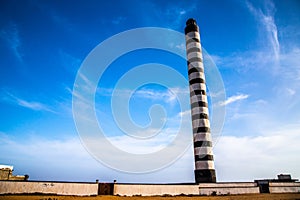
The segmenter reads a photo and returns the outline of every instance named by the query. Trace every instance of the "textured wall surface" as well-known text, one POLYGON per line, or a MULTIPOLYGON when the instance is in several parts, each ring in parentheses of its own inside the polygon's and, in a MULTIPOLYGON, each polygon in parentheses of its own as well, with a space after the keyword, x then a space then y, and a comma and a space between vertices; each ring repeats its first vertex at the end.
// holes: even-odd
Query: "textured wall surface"
POLYGON ((18 175, 16 176, 11 173, 13 172, 12 168, 3 168, 1 169, 0 170, 0 180, 26 180, 26 176, 22 176, 18 175))
POLYGON ((97 195, 98 193, 98 184, 96 183, 78 183, 56 182, 37 182, 12 181, 0 181, 0 194, 11 194, 32 193, 42 193, 49 194, 70 195, 75 195, 84 196, 97 195))
POLYGON ((300 193, 300 182, 271 182, 270 181, 269 186, 270 193, 300 193))
MULTIPOLYGON (((114 195, 129 196, 139 195, 146 196, 173 195, 210 195, 214 194, 218 195, 235 194, 248 194, 259 193, 259 187, 254 183, 250 182, 248 183, 206 183, 190 185, 168 184, 126 184, 118 183, 114 184, 113 193, 114 195)), ((63 195, 90 196, 98 194, 98 183, 82 183, 60 182, 49 182, 27 181, 0 181, 0 194, 11 194, 34 193, 54 194, 63 195)), ((281 183, 275 182, 270 182, 269 185, 270 193, 300 193, 300 183, 282 182, 281 183)))
POLYGON ((218 195, 231 194, 255 194, 260 193, 259 190, 259 188, 256 183, 250 182, 242 182, 238 183, 219 183, 213 184, 215 183, 207 184, 199 184, 199 191, 200 195, 210 195, 214 194, 218 195))
POLYGON ((164 185, 130 184, 115 184, 114 191, 114 195, 128 196, 139 195, 145 196, 166 195, 164 194, 171 195, 178 195, 182 194, 187 195, 208 195, 215 194, 219 195, 224 194, 246 194, 259 193, 259 189, 255 183, 208 183, 210 184, 180 185, 164 185))
POLYGON ((172 195, 188 194, 197 195, 199 194, 199 189, 198 185, 163 185, 133 184, 115 184, 114 189, 114 195, 128 196, 139 195, 146 196, 165 195, 165 194, 172 195))

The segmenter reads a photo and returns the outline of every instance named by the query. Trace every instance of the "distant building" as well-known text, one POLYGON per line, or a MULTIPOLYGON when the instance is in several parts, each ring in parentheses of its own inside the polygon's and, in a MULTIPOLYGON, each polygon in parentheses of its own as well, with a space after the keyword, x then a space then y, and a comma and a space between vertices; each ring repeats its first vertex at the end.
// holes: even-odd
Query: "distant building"
POLYGON ((13 175, 13 166, 5 165, 0 165, 0 180, 11 180, 22 181, 22 180, 24 181, 28 180, 29 176, 27 175, 13 175))
POLYGON ((290 174, 280 174, 276 176, 278 177, 278 181, 282 182, 286 182, 284 181, 289 182, 295 182, 299 180, 297 179, 292 179, 290 174))
MULTIPOLYGON (((277 179, 265 179, 257 180, 253 181, 256 182, 259 187, 260 191, 260 193, 270 193, 270 186, 275 184, 276 186, 276 183, 282 183, 284 186, 284 183, 291 183, 291 184, 288 185, 291 187, 295 185, 293 183, 299 184, 295 182, 299 180, 297 179, 292 179, 290 174, 280 174, 276 176, 279 178, 277 179)), ((299 188, 296 189, 299 190, 294 192, 300 192, 299 188)))

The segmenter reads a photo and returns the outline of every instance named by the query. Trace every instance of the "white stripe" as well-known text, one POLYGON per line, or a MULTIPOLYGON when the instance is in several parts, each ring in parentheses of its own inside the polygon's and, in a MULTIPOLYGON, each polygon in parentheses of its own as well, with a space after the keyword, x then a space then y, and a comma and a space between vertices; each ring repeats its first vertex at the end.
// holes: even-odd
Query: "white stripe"
POLYGON ((214 165, 214 161, 196 161, 195 166, 195 167, 197 170, 204 169, 215 169, 214 165))
POLYGON ((207 96, 205 95, 194 95, 190 98, 190 102, 191 104, 197 102, 202 101, 208 103, 207 98, 207 96))
POLYGON ((200 36, 198 32, 190 32, 185 35, 186 40, 190 39, 191 38, 196 38, 200 39, 200 36))
POLYGON ((205 76, 203 72, 194 72, 189 75, 189 80, 191 80, 197 78, 203 78, 201 79, 205 80, 205 76))
POLYGON ((197 133, 193 135, 193 140, 194 142, 199 141, 212 141, 211 138, 211 134, 209 133, 197 133))
POLYGON ((189 68, 190 69, 195 67, 196 68, 200 68, 204 69, 203 64, 203 62, 194 62, 188 66, 189 68))
POLYGON ((200 52, 192 52, 188 54, 187 57, 188 60, 195 57, 199 57, 202 61, 203 60, 202 53, 200 52))
POLYGON ((205 90, 206 92, 206 85, 203 83, 198 84, 197 82, 197 84, 193 84, 188 87, 190 87, 190 91, 197 90, 205 90))
POLYGON ((187 50, 194 47, 199 47, 197 48, 201 49, 201 46, 199 42, 191 42, 187 44, 186 47, 187 50))
POLYGON ((203 113, 209 114, 209 111, 207 107, 194 107, 196 108, 192 108, 191 113, 192 115, 196 114, 203 113))
POLYGON ((207 155, 205 154, 213 155, 212 147, 197 147, 195 148, 194 149, 194 155, 207 155))
POLYGON ((192 124, 193 128, 204 127, 210 127, 210 123, 208 119, 196 119, 192 121, 192 124))

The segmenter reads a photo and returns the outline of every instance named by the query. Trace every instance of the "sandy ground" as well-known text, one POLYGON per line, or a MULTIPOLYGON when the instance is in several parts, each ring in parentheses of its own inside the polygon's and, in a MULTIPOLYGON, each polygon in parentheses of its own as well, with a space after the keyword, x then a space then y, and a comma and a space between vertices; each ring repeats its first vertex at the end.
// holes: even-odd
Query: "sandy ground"
POLYGON ((182 200, 234 200, 253 200, 251 199, 260 200, 300 200, 300 193, 296 194, 263 194, 245 195, 241 195, 219 196, 197 196, 191 197, 187 196, 167 197, 138 197, 140 196, 133 197, 129 197, 107 196, 99 196, 87 197, 65 196, 43 195, 2 195, 0 196, 0 200, 56 200, 169 200, 173 199, 182 200))

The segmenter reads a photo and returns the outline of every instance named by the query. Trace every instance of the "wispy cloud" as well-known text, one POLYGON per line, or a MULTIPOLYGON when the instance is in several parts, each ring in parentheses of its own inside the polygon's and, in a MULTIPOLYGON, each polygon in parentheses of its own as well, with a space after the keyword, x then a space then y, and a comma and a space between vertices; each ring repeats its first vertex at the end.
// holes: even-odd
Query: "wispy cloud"
POLYGON ((182 111, 178 113, 179 118, 180 117, 185 116, 191 116, 191 110, 184 110, 186 111, 182 111))
POLYGON ((280 73, 282 78, 285 78, 294 82, 294 84, 298 84, 296 85, 297 87, 300 83, 299 81, 300 79, 300 59, 299 61, 300 53, 300 48, 296 47, 292 49, 284 54, 281 54, 281 62, 280 73))
POLYGON ((30 109, 36 111, 45 111, 49 112, 56 113, 55 111, 45 104, 39 102, 33 101, 29 101, 16 96, 8 92, 5 92, 2 98, 2 100, 19 106, 30 109))
POLYGON ((234 68, 236 71, 244 73, 250 70, 263 70, 267 66, 273 67, 274 60, 273 56, 268 53, 270 52, 260 49, 258 50, 249 51, 241 52, 235 52, 227 56, 223 56, 213 55, 212 57, 218 67, 223 68, 234 68))
POLYGON ((59 50, 59 54, 61 59, 61 62, 64 68, 73 73, 76 73, 79 68, 81 63, 82 63, 82 59, 76 57, 68 53, 63 50, 59 50))
POLYGON ((278 129, 278 126, 274 126, 276 130, 272 129, 269 130, 270 134, 252 137, 248 136, 241 137, 233 136, 224 136, 220 138, 220 140, 214 149, 216 165, 218 174, 218 179, 229 181, 253 181, 253 179, 264 178, 275 178, 276 175, 282 173, 291 173, 293 177, 298 178, 300 174, 298 170, 300 161, 298 156, 299 152, 298 143, 300 142, 299 131, 299 125, 295 127, 285 127, 285 129, 278 129), (238 156, 232 156, 237 154, 238 151, 238 156))
POLYGON ((280 46, 278 38, 278 31, 277 27, 275 23, 274 15, 275 11, 275 6, 273 2, 271 1, 265 1, 265 11, 264 13, 262 9, 258 9, 253 6, 248 0, 247 2, 247 6, 249 10, 260 22, 265 28, 266 34, 267 39, 271 45, 272 50, 274 54, 274 56, 277 61, 279 60, 280 52, 280 46))
POLYGON ((174 102, 176 99, 177 95, 181 95, 185 94, 190 91, 188 89, 184 90, 180 88, 172 88, 172 91, 170 90, 161 91, 149 89, 143 89, 136 92, 135 97, 144 98, 155 100, 163 100, 168 103, 174 102))
POLYGON ((164 90, 160 90, 147 88, 143 88, 136 91, 133 91, 129 89, 115 89, 115 90, 111 88, 98 88, 97 93, 102 96, 112 96, 114 90, 114 94, 121 97, 124 96, 132 95, 132 98, 142 98, 152 100, 162 100, 166 102, 167 103, 171 103, 177 100, 177 96, 181 96, 189 94, 189 89, 187 88, 172 88, 164 90))
POLYGON ((233 103, 237 101, 244 100, 242 99, 246 99, 250 96, 249 95, 241 94, 239 95, 237 95, 229 97, 225 102, 221 102, 220 105, 223 106, 233 103))
MULTIPOLYGON (((22 174, 29 173, 30 179, 47 180, 76 180, 93 181, 99 177, 103 180, 110 181, 116 178, 119 182, 123 180, 151 182, 166 181, 178 182, 183 180, 188 181, 193 181, 193 152, 192 148, 188 149, 185 155, 170 167, 156 173, 142 174, 142 178, 125 173, 118 173, 114 170, 108 169, 92 158, 83 147, 78 138, 54 139, 41 138, 40 136, 33 135, 24 141, 17 140, 10 135, 0 132, 0 151, 6 153, 0 155, 0 160, 6 164, 14 165, 17 174, 22 174), (78 173, 81 171, 88 171, 91 173, 78 173), (180 176, 171 176, 178 172, 180 176), (10 159, 14 157, 13 164, 10 159)), ((291 173, 294 178, 300 178, 299 170, 299 145, 300 140, 299 133, 299 124, 294 127, 283 127, 279 130, 269 130, 270 134, 252 137, 223 136, 214 148, 215 164, 217 173, 218 181, 252 181, 259 178, 273 178, 280 173, 291 173), (238 156, 232 156, 237 154, 238 151, 238 156)), ((137 145, 121 137, 110 138, 128 152, 151 153, 153 145, 157 148, 161 148, 158 143, 152 144, 137 145)), ((167 137, 166 140, 161 140, 162 144, 169 141, 167 137)))
MULTIPOLYGON (((189 149, 185 155, 177 160, 171 167, 158 171, 155 173, 145 173, 140 175, 118 172, 107 167, 106 167, 91 156, 84 148, 78 137, 59 139, 44 138, 39 135, 32 135, 24 140, 17 139, 8 134, 0 132, 0 152, 5 152, 5 154, 0 154, 0 159, 2 163, 13 165, 16 172, 16 174, 28 174, 31 180, 88 181, 94 181, 99 178, 103 181, 111 181, 115 179, 126 182, 177 182, 181 181, 185 182, 189 182, 193 180, 193 162, 192 149, 189 149), (178 176, 173 176, 174 173, 178 173, 178 176), (83 171, 88 173, 79 173, 83 171), (14 158, 12 163, 11 158, 14 158)), ((129 140, 123 140, 123 137, 118 137, 111 139, 113 140, 121 145, 120 148, 129 151, 131 150, 136 153, 148 153, 154 150, 151 146, 159 147, 155 144, 148 144, 144 142, 145 146, 140 144, 132 143, 129 140), (131 143, 125 144, 129 141, 131 143)), ((166 138, 165 142, 169 142, 166 138)), ((119 158, 117 154, 115 158, 119 158)), ((125 162, 124 164, 131 164, 125 162)))
POLYGON ((179 2, 175 2, 167 3, 162 8, 161 4, 157 3, 153 3, 153 1, 148 1, 149 5, 152 6, 155 13, 158 18, 163 24, 163 26, 173 28, 171 29, 176 29, 180 28, 186 19, 191 13, 192 12, 196 10, 197 6, 197 1, 189 2, 188 4, 179 2))
POLYGON ((149 134, 150 135, 154 135, 152 134, 156 132, 160 133, 154 137, 146 139, 138 139, 131 137, 123 135, 124 136, 118 136, 110 137, 109 139, 112 144, 125 151, 130 153, 137 154, 144 154, 153 153, 158 151, 164 148, 174 139, 176 135, 174 133, 178 133, 178 130, 172 129, 167 129, 162 132, 159 132, 161 130, 147 129, 145 135, 149 134))
POLYGON ((23 60, 23 54, 22 54, 20 49, 21 47, 21 40, 19 35, 19 31, 17 25, 17 24, 10 22, 7 27, 5 27, 1 30, 0 31, 0 38, 2 38, 7 44, 8 48, 12 49, 11 50, 18 60, 18 61, 22 62, 23 60))
POLYGON ((81 144, 79 139, 75 137, 75 138, 56 139, 42 138, 43 133, 36 135, 26 136, 26 141, 19 138, 14 138, 4 133, 0 134, 0 151, 6 153, 0 155, 1 162, 13 165, 17 174, 29 174, 30 180, 70 180, 79 181, 77 180, 94 181, 97 177, 97 172, 100 166, 104 172, 108 170, 102 166, 87 153, 81 144), (76 166, 81 171, 89 171, 93 170, 95 174, 87 174, 81 175, 74 170, 72 166, 76 166))

